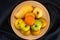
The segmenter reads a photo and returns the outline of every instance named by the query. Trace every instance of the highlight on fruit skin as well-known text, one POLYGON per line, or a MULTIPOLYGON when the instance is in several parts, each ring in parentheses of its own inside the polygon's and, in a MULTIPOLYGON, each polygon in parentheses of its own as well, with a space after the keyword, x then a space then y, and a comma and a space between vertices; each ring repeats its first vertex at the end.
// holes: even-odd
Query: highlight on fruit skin
POLYGON ((41 9, 38 7, 36 7, 33 11, 33 12, 36 16, 36 18, 39 18, 43 16, 43 14, 42 9, 41 9))
POLYGON ((35 36, 38 36, 40 34, 40 30, 36 30, 38 31, 31 31, 31 34, 35 36))
POLYGON ((21 19, 16 19, 15 24, 14 22, 14 26, 18 29, 20 29, 20 24, 24 21, 21 19))
POLYGON ((47 20, 41 17, 39 20, 42 21, 42 28, 45 28, 47 25, 47 20))
POLYGON ((26 18, 24 20, 27 25, 31 25, 30 26, 34 24, 35 20, 35 18, 33 16, 29 15, 24 17, 26 18))
POLYGON ((20 24, 20 28, 21 30, 26 32, 26 31, 30 30, 30 26, 25 24, 25 22, 23 22, 20 24))
POLYGON ((30 30, 26 31, 21 31, 22 34, 26 36, 29 36, 31 34, 30 30))
POLYGON ((42 22, 41 21, 36 19, 35 22, 35 24, 31 26, 31 30, 35 31, 40 30, 42 26, 42 22))
POLYGON ((23 18, 24 17, 26 13, 33 11, 33 9, 32 5, 28 4, 23 6, 19 9, 19 10, 15 15, 16 18, 23 18))

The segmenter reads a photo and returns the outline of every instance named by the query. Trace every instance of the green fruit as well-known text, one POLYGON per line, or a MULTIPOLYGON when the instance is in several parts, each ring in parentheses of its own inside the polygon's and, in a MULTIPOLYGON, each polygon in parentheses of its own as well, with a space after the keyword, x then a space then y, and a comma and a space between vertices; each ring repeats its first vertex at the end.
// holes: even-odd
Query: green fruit
POLYGON ((26 25, 23 21, 20 26, 20 28, 22 31, 26 31, 30 30, 30 26, 26 25))
POLYGON ((39 20, 35 20, 35 24, 31 26, 31 29, 34 31, 40 30, 42 26, 42 22, 39 20))

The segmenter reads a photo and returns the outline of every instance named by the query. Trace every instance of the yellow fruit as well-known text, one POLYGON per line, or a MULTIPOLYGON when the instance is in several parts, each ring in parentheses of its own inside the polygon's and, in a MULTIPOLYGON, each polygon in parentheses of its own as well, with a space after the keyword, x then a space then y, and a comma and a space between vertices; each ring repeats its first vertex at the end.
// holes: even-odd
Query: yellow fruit
POLYGON ((42 28, 45 28, 47 24, 47 22, 44 18, 40 18, 40 19, 42 22, 42 28))
POLYGON ((36 36, 40 34, 40 30, 36 31, 31 31, 32 35, 36 36))
POLYGON ((15 15, 16 18, 23 18, 27 12, 31 12, 33 9, 32 5, 27 4, 27 5, 22 6, 20 9, 15 15))
POLYGON ((33 13, 28 13, 24 16, 33 16, 35 19, 35 14, 33 13))
POLYGON ((30 35, 30 30, 28 31, 21 31, 23 35, 28 36, 30 35))
POLYGON ((20 29, 20 24, 24 21, 22 19, 18 19, 14 22, 16 23, 14 24, 17 29, 20 29))
POLYGON ((33 12, 36 16, 36 18, 39 18, 43 16, 43 13, 41 9, 37 7, 33 10, 33 12))

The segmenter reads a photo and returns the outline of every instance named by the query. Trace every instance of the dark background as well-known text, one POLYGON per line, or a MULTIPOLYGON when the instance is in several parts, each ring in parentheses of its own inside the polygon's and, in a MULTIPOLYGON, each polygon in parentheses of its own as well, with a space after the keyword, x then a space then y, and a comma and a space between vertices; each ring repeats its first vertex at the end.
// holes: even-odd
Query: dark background
MULTIPOLYGON (((24 1, 25 0, 0 0, 0 40, 25 40, 23 39, 18 37, 13 31, 10 24, 10 16, 12 11, 15 7, 16 5, 24 1)), ((41 3, 48 9, 50 16, 51 22, 50 23, 50 27, 47 33, 42 37, 37 40, 60 40, 60 0, 36 0, 41 3)))

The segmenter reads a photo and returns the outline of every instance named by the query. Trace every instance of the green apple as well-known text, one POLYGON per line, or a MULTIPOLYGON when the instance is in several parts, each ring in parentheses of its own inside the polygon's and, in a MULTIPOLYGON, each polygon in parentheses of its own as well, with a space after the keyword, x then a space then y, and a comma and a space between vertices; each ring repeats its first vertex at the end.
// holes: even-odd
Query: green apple
POLYGON ((26 31, 30 30, 30 26, 26 25, 25 22, 23 22, 20 24, 20 28, 22 31, 26 31))
POLYGON ((31 26, 31 29, 34 31, 40 30, 42 26, 42 22, 41 21, 36 19, 35 22, 35 24, 31 26))

